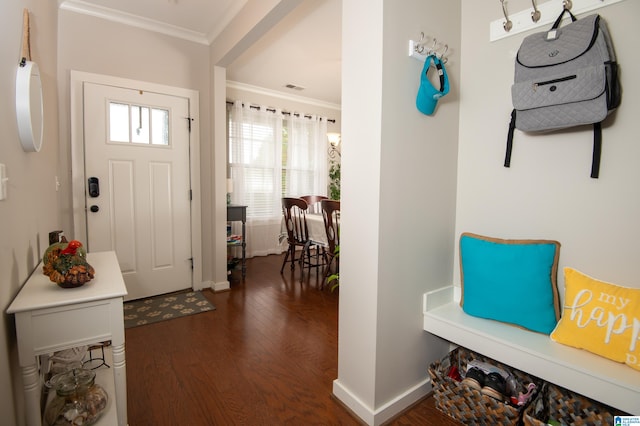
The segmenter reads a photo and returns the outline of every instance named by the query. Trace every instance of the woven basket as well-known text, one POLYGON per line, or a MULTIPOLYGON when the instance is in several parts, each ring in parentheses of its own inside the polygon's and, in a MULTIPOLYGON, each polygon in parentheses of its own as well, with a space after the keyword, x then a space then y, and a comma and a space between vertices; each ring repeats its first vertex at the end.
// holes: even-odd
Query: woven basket
POLYGON ((487 362, 511 373, 521 385, 533 382, 539 385, 540 380, 496 361, 462 347, 458 347, 441 360, 431 364, 428 371, 432 380, 435 401, 437 409, 452 418, 466 425, 516 425, 521 417, 522 408, 517 408, 485 395, 479 391, 452 379, 447 375, 451 366, 456 366, 459 371, 465 371, 467 363, 472 360, 487 362))
POLYGON ((555 420, 566 426, 606 426, 613 425, 613 415, 627 415, 608 406, 566 389, 550 383, 545 383, 530 405, 524 411, 523 419, 526 426, 546 426, 549 420, 555 420))

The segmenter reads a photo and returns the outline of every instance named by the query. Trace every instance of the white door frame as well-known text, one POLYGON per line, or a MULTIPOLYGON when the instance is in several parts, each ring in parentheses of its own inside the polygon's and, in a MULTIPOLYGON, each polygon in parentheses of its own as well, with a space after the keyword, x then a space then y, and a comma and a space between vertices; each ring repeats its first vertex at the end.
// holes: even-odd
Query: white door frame
POLYGON ((189 99, 192 122, 189 139, 190 159, 190 178, 192 195, 191 208, 191 249, 193 260, 192 286, 194 290, 200 290, 205 287, 202 278, 201 210, 200 164, 199 97, 199 92, 192 90, 116 77, 70 70, 70 116, 72 183, 72 195, 74 238, 84 242, 87 242, 87 228, 85 198, 86 179, 84 167, 83 93, 83 83, 87 82, 159 93, 181 97, 189 99))

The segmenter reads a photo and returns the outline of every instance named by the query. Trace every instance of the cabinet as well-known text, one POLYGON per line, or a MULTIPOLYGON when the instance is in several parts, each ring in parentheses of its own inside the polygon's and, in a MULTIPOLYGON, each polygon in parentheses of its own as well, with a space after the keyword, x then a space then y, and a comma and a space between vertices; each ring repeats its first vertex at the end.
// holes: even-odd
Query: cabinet
POLYGON ((79 288, 63 289, 43 275, 41 262, 7 309, 7 313, 15 315, 19 360, 23 378, 26 421, 28 426, 41 426, 41 396, 42 382, 36 357, 71 348, 111 340, 112 377, 107 378, 115 385, 110 393, 110 383, 105 384, 96 379, 109 393, 110 403, 97 424, 127 426, 126 370, 125 365, 123 298, 127 293, 115 251, 87 253, 87 260, 95 269, 95 279, 79 288))
POLYGON ((241 257, 242 279, 244 280, 246 276, 246 212, 247 206, 241 205, 227 205, 227 222, 241 221, 242 225, 242 229, 240 239, 233 239, 227 238, 227 247, 241 246, 241 257))

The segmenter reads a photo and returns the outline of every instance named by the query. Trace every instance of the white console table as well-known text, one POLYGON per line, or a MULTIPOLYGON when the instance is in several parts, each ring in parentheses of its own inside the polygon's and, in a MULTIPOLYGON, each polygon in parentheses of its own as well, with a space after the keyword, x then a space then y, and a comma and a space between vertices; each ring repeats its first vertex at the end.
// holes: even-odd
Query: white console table
MULTIPOLYGON (((108 404, 117 409, 117 425, 127 426, 126 376, 123 299, 127 292, 114 251, 87 254, 87 260, 94 268, 96 272, 93 280, 78 288, 64 289, 50 281, 48 277, 42 274, 42 264, 38 265, 35 271, 25 284, 7 310, 8 314, 15 314, 19 359, 24 385, 26 420, 28 426, 41 426, 41 409, 40 402, 42 385, 38 369, 37 356, 75 347, 111 340, 112 344, 113 371, 115 390, 114 404, 108 404)), ((101 419, 107 416, 106 412, 101 419)))
POLYGON ((466 314, 459 305, 460 296, 459 287, 448 286, 424 294, 423 302, 424 330, 456 344, 467 348, 538 377, 634 415, 640 415, 640 372, 632 369, 624 364, 618 363, 582 350, 563 345, 552 341, 549 336, 495 321, 474 317, 466 314))

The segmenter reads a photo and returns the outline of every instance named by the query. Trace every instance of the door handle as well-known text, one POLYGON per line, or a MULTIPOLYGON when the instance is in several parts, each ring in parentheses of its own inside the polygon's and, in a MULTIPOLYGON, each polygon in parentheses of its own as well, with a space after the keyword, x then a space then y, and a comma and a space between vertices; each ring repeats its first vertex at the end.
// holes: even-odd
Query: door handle
POLYGON ((99 179, 96 177, 92 177, 88 178, 88 186, 89 196, 93 198, 97 197, 100 195, 99 186, 99 179))
POLYGON ((90 207, 90 211, 95 213, 99 211, 99 206, 95 205, 93 205, 90 207))

